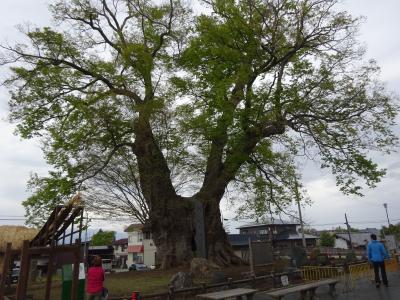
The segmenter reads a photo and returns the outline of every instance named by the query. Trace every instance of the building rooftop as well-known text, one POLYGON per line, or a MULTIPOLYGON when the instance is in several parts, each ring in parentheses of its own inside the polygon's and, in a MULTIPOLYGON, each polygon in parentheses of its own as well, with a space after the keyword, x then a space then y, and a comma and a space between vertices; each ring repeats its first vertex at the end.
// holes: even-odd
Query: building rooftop
MULTIPOLYGON (((268 235, 264 235, 244 234, 229 234, 228 236, 228 240, 231 245, 236 246, 248 245, 249 239, 252 241, 268 241, 269 237, 268 235)), ((277 241, 280 240, 301 240, 302 238, 301 234, 281 234, 277 235, 273 235, 273 240, 277 241)), ((305 235, 305 239, 318 239, 318 237, 312 235, 306 234, 305 235)))
MULTIPOLYGON (((363 246, 367 244, 371 239, 370 237, 371 233, 367 232, 360 232, 362 233, 355 232, 351 232, 351 236, 352 244, 356 246, 363 246)), ((339 233, 335 236, 349 242, 349 237, 347 233, 339 233)))
MULTIPOLYGON (((291 233, 287 234, 282 234, 274 235, 273 238, 275 240, 300 240, 302 239, 302 235, 300 233, 294 234, 291 233)), ((307 239, 318 239, 318 237, 313 235, 308 234, 304 234, 306 240, 307 239)))
POLYGON ((127 245, 128 243, 128 239, 126 238, 122 238, 124 239, 119 239, 113 242, 113 245, 117 245, 115 246, 122 245, 127 245))
POLYGON ((236 229, 240 229, 254 227, 268 226, 273 225, 300 225, 300 223, 296 221, 292 221, 279 219, 271 218, 273 219, 268 219, 266 222, 260 223, 255 222, 240 226, 236 229))
POLYGON ((249 238, 252 241, 266 241, 268 240, 268 236, 260 236, 249 234, 228 234, 228 242, 233 246, 239 246, 248 245, 249 238))
POLYGON ((137 224, 132 224, 127 227, 124 231, 126 232, 141 231, 143 229, 144 225, 140 223, 135 223, 137 224))

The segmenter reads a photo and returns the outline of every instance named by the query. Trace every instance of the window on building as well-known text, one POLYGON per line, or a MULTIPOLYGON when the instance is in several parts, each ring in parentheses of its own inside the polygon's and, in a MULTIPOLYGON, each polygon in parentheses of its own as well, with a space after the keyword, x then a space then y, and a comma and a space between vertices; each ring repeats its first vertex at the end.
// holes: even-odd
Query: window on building
POLYGON ((142 232, 138 232, 137 239, 138 242, 142 242, 143 240, 143 233, 142 232))
POLYGON ((149 240, 153 237, 151 237, 151 232, 145 232, 144 234, 144 238, 145 240, 149 240))

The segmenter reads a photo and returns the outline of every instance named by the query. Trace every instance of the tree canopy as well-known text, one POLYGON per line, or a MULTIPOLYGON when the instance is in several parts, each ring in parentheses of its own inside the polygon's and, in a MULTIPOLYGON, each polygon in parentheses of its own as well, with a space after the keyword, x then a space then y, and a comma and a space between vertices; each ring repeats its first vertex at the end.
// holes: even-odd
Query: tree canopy
POLYGON ((388 226, 382 226, 381 233, 383 236, 386 235, 394 235, 396 239, 396 241, 400 241, 400 223, 396 223, 398 224, 391 224, 387 227, 388 226))
POLYGON ((327 232, 322 232, 320 236, 320 245, 326 247, 334 247, 335 243, 335 236, 327 232))
POLYGON ((49 177, 34 180, 35 194, 25 202, 29 213, 47 206, 77 190, 87 189, 113 170, 115 161, 125 161, 123 157, 128 154, 137 174, 138 186, 148 209, 147 217, 156 243, 166 266, 191 257, 190 245, 196 230, 194 203, 202 203, 209 256, 219 263, 230 264, 225 235, 220 220, 219 204, 227 188, 233 188, 246 199, 244 206, 259 215, 277 208, 282 209, 295 198, 296 183, 300 175, 296 166, 296 157, 306 157, 319 161, 322 168, 330 168, 342 193, 362 195, 362 184, 373 188, 386 173, 371 158, 369 151, 390 153, 397 140, 391 129, 397 112, 397 105, 379 80, 379 68, 374 60, 365 60, 356 39, 359 20, 335 8, 336 0, 220 0, 202 1, 206 11, 195 14, 179 0, 161 1, 123 0, 61 0, 50 6, 56 22, 55 27, 27 29, 27 44, 4 46, 3 64, 11 64, 12 75, 6 82, 11 92, 10 119, 17 123, 18 133, 24 138, 41 137, 46 161, 55 168, 49 177))
POLYGON ((90 243, 91 246, 107 246, 112 245, 112 244, 115 240, 115 232, 113 231, 104 231, 100 229, 99 231, 92 236, 90 243))

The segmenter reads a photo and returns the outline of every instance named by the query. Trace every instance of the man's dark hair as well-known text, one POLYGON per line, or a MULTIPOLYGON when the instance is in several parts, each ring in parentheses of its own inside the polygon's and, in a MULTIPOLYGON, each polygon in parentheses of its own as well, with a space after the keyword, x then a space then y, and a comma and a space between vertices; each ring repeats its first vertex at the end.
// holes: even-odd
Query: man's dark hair
POLYGON ((371 234, 370 236, 372 240, 377 240, 377 238, 376 234, 371 234))

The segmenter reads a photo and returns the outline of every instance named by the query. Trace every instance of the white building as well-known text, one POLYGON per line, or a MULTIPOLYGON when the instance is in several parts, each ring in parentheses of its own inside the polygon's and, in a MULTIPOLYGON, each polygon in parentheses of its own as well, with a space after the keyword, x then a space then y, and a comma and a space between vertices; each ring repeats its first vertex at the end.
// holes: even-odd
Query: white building
POLYGON ((157 249, 152 239, 151 233, 143 230, 143 224, 133 224, 124 230, 128 233, 128 255, 127 262, 128 266, 134 263, 143 263, 148 266, 155 266, 157 249))
POLYGON ((120 239, 113 242, 114 254, 114 264, 116 268, 127 268, 128 247, 128 240, 129 239, 125 238, 124 239, 120 239))

